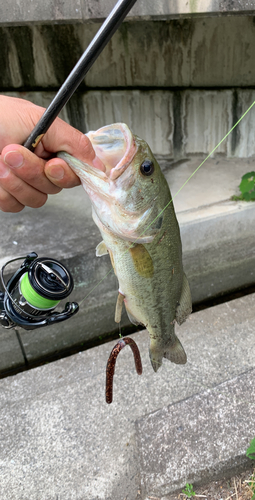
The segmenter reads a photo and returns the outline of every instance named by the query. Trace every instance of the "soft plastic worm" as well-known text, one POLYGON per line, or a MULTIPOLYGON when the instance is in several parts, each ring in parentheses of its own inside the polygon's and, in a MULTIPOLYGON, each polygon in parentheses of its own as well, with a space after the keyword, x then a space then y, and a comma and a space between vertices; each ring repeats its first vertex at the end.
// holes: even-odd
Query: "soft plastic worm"
POLYGON ((133 352, 136 370, 139 376, 142 374, 142 364, 139 350, 137 345, 134 340, 128 337, 126 337, 119 340, 112 350, 107 363, 106 372, 106 401, 108 404, 112 403, 113 397, 113 380, 115 368, 117 357, 119 353, 126 345, 130 345, 133 352))

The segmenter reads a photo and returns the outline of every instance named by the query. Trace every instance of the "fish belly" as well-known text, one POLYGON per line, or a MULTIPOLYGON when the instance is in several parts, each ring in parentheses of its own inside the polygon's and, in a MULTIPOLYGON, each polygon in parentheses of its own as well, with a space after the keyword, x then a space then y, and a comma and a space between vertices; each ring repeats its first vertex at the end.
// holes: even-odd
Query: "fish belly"
POLYGON ((110 254, 113 267, 119 282, 119 290, 124 297, 125 306, 130 319, 133 323, 145 325, 150 335, 150 358, 154 371, 158 370, 164 357, 178 364, 186 363, 186 355, 174 331, 174 325, 176 318, 176 311, 180 303, 183 285, 182 251, 178 223, 176 228, 166 222, 158 235, 154 239, 152 243, 142 244, 137 244, 122 240, 109 232, 102 232, 103 238, 110 254))

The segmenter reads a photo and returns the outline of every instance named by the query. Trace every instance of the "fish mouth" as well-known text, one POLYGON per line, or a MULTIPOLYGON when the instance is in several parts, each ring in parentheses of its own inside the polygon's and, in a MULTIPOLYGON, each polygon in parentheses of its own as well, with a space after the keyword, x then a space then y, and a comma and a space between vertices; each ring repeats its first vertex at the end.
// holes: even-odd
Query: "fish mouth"
POLYGON ((137 151, 137 146, 133 135, 127 125, 122 123, 117 123, 103 127, 96 131, 91 131, 86 134, 91 142, 97 158, 98 158, 104 167, 104 173, 109 179, 114 180, 118 178, 129 165, 137 151))

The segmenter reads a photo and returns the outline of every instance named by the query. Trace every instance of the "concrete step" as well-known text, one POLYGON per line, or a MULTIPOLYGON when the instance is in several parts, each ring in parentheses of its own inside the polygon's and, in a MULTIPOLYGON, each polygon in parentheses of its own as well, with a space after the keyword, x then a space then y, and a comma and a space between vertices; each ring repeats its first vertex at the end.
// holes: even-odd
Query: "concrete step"
MULTIPOLYGON (((53 355, 97 338, 116 329, 114 315, 118 286, 117 280, 113 272, 107 274, 111 269, 110 259, 106 256, 99 259, 95 255, 95 247, 101 240, 100 233, 91 218, 90 203, 83 189, 79 187, 72 190, 66 190, 55 196, 50 196, 45 206, 38 210, 27 208, 19 214, 0 214, 2 232, 5 236, 1 244, 0 259, 1 266, 9 259, 35 251, 41 256, 48 256, 62 260, 68 266, 74 277, 75 288, 71 298, 82 303, 79 314, 67 322, 33 331, 20 330, 20 336, 28 363, 53 355)), ((231 160, 217 158, 208 160, 175 198, 175 195, 201 162, 201 158, 195 158, 175 164, 161 158, 160 163, 170 185, 180 225, 183 247, 184 265, 190 284, 194 304, 228 292, 254 284, 255 247, 254 240, 255 205, 251 203, 230 201, 230 197, 237 192, 242 175, 255 169, 255 159, 231 160)), ((1 329, 1 337, 4 347, 0 349, 0 367, 2 372, 6 371, 8 363, 10 368, 20 367, 25 361, 20 350, 19 342, 14 331, 1 329)), ((121 326, 131 325, 125 313, 121 326)))
POLYGON ((185 366, 177 366, 165 360, 160 370, 155 375, 150 364, 148 353, 148 334, 145 330, 132 336, 139 346, 143 364, 143 374, 139 378, 135 371, 132 353, 128 347, 121 352, 117 361, 114 382, 113 402, 110 406, 105 403, 105 369, 108 356, 116 341, 83 352, 11 377, 0 380, 0 427, 2 439, 0 449, 0 494, 6 500, 46 500, 51 499, 122 500, 126 498, 142 500, 156 495, 161 500, 167 500, 169 493, 192 481, 197 482, 230 474, 247 466, 245 451, 255 434, 254 407, 255 346, 254 341, 255 321, 254 316, 255 298, 255 294, 193 314, 177 331, 189 357, 185 366))
MULTIPOLYGON (((70 3, 64 2, 56 6, 52 0, 47 0, 44 2, 36 2, 32 3, 28 0, 23 1, 22 7, 14 0, 2 0, 0 8, 0 17, 2 25, 16 24, 45 23, 78 23, 92 21, 100 21, 105 18, 116 4, 116 0, 97 0, 97 2, 90 0, 75 0, 70 3)), ((188 2, 185 0, 179 0, 178 3, 172 0, 166 2, 163 0, 157 0, 157 2, 145 0, 140 0, 133 8, 128 16, 129 20, 136 19, 166 19, 187 17, 224 15, 239 14, 253 15, 255 5, 253 1, 236 0, 229 2, 218 0, 202 0, 194 2, 188 2)))

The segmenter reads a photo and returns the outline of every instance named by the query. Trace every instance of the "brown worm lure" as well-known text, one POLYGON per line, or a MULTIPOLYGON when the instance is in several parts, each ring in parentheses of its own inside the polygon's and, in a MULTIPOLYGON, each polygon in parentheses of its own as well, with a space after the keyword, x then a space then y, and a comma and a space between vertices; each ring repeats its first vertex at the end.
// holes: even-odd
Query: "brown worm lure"
POLYGON ((137 345, 134 340, 128 337, 124 337, 126 338, 121 338, 111 351, 107 364, 106 371, 106 401, 108 404, 112 403, 113 397, 113 380, 115 369, 116 360, 119 353, 126 345, 130 345, 133 352, 136 370, 139 376, 142 374, 142 364, 139 350, 137 345))

